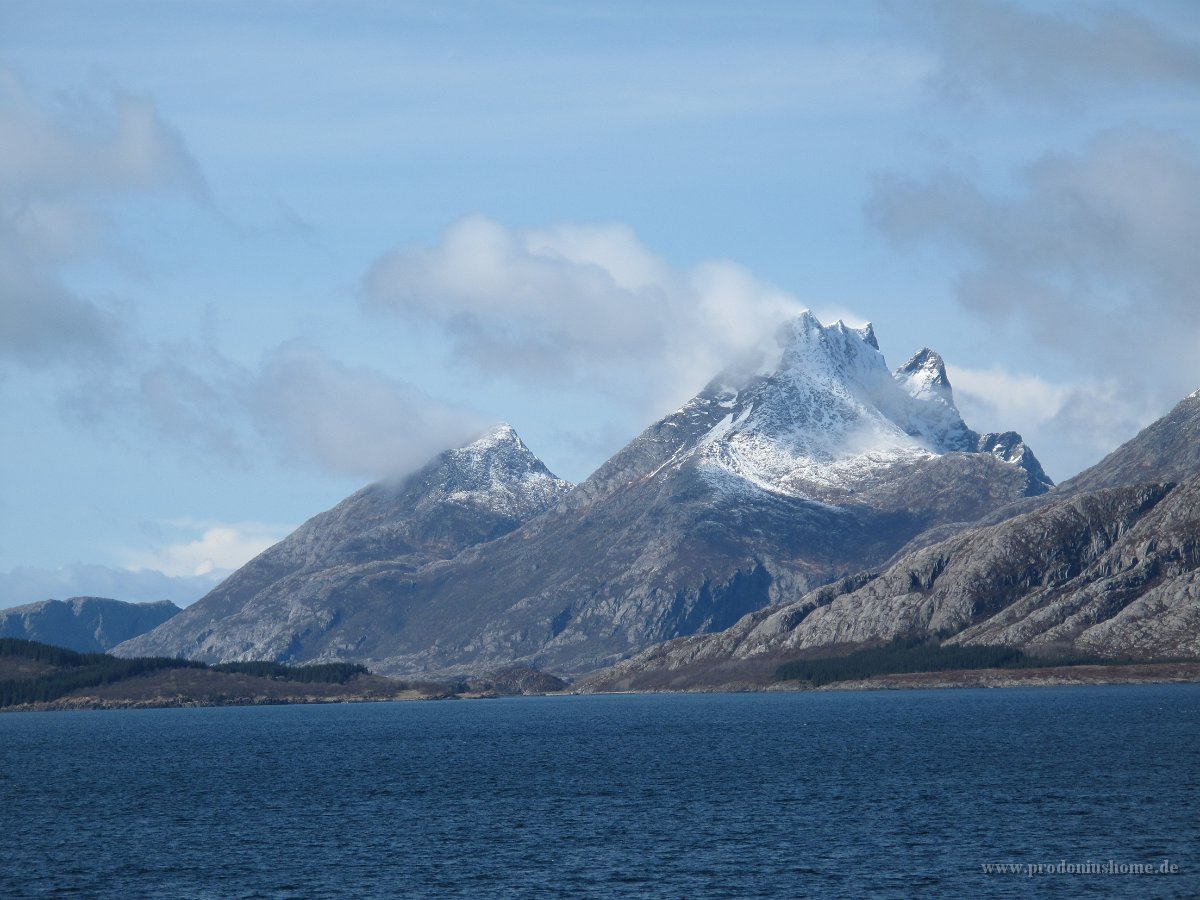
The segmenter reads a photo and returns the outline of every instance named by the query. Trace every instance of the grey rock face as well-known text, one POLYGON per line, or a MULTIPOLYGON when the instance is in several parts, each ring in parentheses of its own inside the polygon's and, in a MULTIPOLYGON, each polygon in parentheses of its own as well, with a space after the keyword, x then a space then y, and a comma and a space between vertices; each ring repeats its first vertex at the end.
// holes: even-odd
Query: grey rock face
POLYGON ((149 631, 178 614, 181 609, 167 600, 151 603, 129 603, 107 598, 89 597, 76 597, 63 601, 51 599, 0 611, 0 637, 31 640, 84 652, 105 652, 124 641, 149 631))
POLYGON ((1062 493, 1077 493, 1110 487, 1158 481, 1182 481, 1200 472, 1200 390, 1181 401, 1167 414, 1144 429, 1136 436, 1095 465, 1063 483, 1058 490, 1062 493))
POLYGON ((1140 659, 1200 656, 1200 397, 1192 396, 1097 465, 1031 504, 1024 500, 990 525, 965 530, 907 553, 878 574, 866 573, 749 615, 722 634, 678 640, 651 649, 593 678, 593 689, 700 684, 715 673, 731 680, 756 670, 752 662, 847 650, 901 636, 941 635, 951 643, 1018 646, 1035 653, 1067 649, 1140 659))
POLYGON ((896 375, 888 371, 871 330, 823 325, 807 314, 786 325, 770 358, 749 360, 724 372, 689 403, 651 426, 574 491, 552 478, 528 451, 483 459, 478 448, 452 451, 399 487, 373 486, 309 522, 285 541, 258 557, 170 625, 120 648, 120 652, 171 652, 204 659, 363 660, 378 672, 459 676, 520 662, 563 673, 587 672, 673 636, 723 630, 746 614, 887 558, 913 536, 938 523, 974 519, 1012 500, 1045 491, 1044 475, 1018 437, 976 435, 959 418, 940 359, 930 352, 896 375))
POLYGON ((295 532, 248 563, 185 612, 183 618, 115 649, 119 655, 181 655, 208 661, 251 659, 305 660, 304 646, 335 628, 344 615, 340 592, 360 581, 369 589, 382 562, 393 579, 403 579, 434 563, 454 557, 467 547, 497 538, 562 500, 572 486, 554 476, 526 447, 510 426, 504 425, 466 447, 443 452, 420 471, 398 483, 374 483, 305 523, 295 532))

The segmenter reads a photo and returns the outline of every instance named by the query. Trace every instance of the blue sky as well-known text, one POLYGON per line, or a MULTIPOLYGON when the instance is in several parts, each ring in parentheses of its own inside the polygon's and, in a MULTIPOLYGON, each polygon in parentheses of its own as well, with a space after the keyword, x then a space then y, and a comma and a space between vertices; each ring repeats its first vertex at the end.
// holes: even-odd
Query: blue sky
POLYGON ((1101 457, 1200 383, 1200 8, 1188 0, 1117 5, 1087 2, 569 3, 0 2, 0 399, 4 406, 0 500, 0 606, 83 593, 190 602, 224 573, 368 481, 407 470, 494 421, 509 421, 556 473, 577 482, 651 421, 692 395, 730 354, 789 313, 808 306, 824 319, 871 320, 893 367, 926 344, 946 357, 964 418, 978 430, 1019 430, 1059 481, 1101 457))

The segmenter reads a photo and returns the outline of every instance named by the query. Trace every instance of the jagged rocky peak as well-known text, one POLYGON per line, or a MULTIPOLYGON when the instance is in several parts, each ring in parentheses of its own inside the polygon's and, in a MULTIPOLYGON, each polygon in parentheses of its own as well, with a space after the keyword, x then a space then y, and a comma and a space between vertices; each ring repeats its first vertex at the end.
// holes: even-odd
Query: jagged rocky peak
POLYGON ((937 397, 953 405, 952 390, 943 359, 938 353, 926 347, 917 352, 902 366, 895 373, 896 378, 904 383, 909 393, 915 397, 937 397))
POLYGON ((964 423, 954 403, 943 359, 926 347, 893 374, 885 361, 872 326, 850 327, 840 320, 826 327, 808 310, 784 323, 775 333, 774 346, 754 360, 746 359, 722 372, 700 395, 647 431, 639 451, 653 444, 659 452, 648 453, 656 471, 664 465, 680 465, 690 459, 714 487, 733 490, 750 487, 814 499, 829 498, 828 489, 856 490, 877 479, 882 471, 895 464, 908 464, 954 452, 989 454, 1030 471, 1032 491, 1040 494, 1050 483, 1018 435, 979 435, 964 423))
POLYGON ((908 458, 927 456, 960 447, 946 445, 948 431, 966 430, 953 407, 944 403, 932 404, 913 397, 889 371, 871 326, 852 328, 839 321, 827 327, 808 311, 785 323, 776 333, 777 353, 767 356, 757 373, 726 401, 731 414, 708 435, 708 460, 713 468, 729 471, 762 486, 799 490, 801 483, 842 482, 856 477, 856 472, 908 458))
POLYGON ((851 374, 887 374, 873 329, 869 323, 860 329, 847 326, 840 320, 826 327, 808 310, 780 325, 775 335, 776 351, 766 354, 758 372, 767 375, 800 375, 804 377, 836 379, 851 374))
POLYGON ((441 483, 434 486, 434 499, 482 505, 496 511, 523 515, 532 506, 544 509, 551 506, 572 489, 572 485, 554 475, 524 443, 511 425, 501 422, 464 447, 445 451, 441 457, 441 483))

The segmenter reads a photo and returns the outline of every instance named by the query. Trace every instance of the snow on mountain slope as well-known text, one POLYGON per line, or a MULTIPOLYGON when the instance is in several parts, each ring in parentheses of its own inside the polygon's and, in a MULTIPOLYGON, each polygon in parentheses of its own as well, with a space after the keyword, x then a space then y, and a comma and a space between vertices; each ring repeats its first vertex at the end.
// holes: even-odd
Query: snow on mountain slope
POLYGON ((420 470, 399 481, 373 483, 305 523, 284 540, 260 554, 181 614, 182 618, 115 648, 118 655, 181 655, 202 659, 281 658, 299 633, 324 633, 339 616, 337 601, 322 594, 336 576, 351 582, 362 579, 366 570, 382 561, 407 574, 427 565, 452 558, 465 549, 495 539, 556 505, 573 489, 571 484, 554 476, 524 444, 511 426, 502 423, 469 445, 441 453, 420 470))
POLYGON ((526 446, 511 426, 502 423, 472 443, 445 453, 445 467, 450 476, 442 485, 431 486, 423 503, 447 502, 476 505, 507 516, 522 520, 543 511, 553 505, 574 486, 554 476, 526 446))
POLYGON ((959 418, 940 358, 925 350, 895 374, 889 371, 870 328, 827 327, 807 313, 784 325, 770 353, 727 369, 684 407, 652 424, 575 489, 554 478, 505 425, 462 449, 446 451, 402 483, 371 485, 317 518, 250 563, 174 621, 118 649, 217 660, 263 658, 291 661, 365 660, 376 672, 461 674, 521 662, 569 673, 591 671, 667 638, 725 628, 748 612, 804 593, 845 573, 880 565, 919 534, 950 523, 973 521, 1016 499, 1046 490, 1017 435, 977 436, 959 418))
POLYGON ((1003 461, 1024 467, 1043 491, 1051 483, 1017 435, 979 435, 968 428, 957 411, 943 361, 934 351, 923 349, 893 374, 889 371, 870 325, 856 330, 839 321, 826 327, 809 311, 786 323, 777 333, 775 349, 761 358, 727 369, 693 400, 663 421, 664 426, 692 432, 700 422, 711 423, 702 436, 679 447, 659 469, 692 460, 715 489, 731 492, 751 487, 820 502, 871 486, 887 468, 955 452, 992 452, 1003 461))

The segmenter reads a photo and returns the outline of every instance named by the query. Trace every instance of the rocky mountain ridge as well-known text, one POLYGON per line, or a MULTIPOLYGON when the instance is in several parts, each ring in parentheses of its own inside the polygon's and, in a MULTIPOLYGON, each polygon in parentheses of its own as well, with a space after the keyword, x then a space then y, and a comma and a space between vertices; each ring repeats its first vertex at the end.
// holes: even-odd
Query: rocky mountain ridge
POLYGON ((392 573, 409 574, 455 556, 470 546, 495 539, 561 501, 573 486, 555 476, 532 454, 509 424, 502 424, 466 446, 445 451, 419 471, 397 483, 374 483, 312 519, 238 570, 184 613, 184 619, 116 648, 118 655, 182 655, 208 661, 295 658, 289 651, 309 631, 324 632, 334 625, 340 613, 323 602, 305 604, 303 598, 328 596, 342 580, 368 574, 373 563, 386 559, 392 573))
POLYGON ((1121 658, 1147 659, 1200 656, 1200 394, 1194 394, 1102 461, 1049 494, 997 511, 993 521, 910 551, 878 573, 866 572, 747 616, 719 635, 684 638, 653 648, 593 678, 592 688, 681 687, 762 679, 778 660, 847 651, 901 637, 942 636, 947 644, 1004 645, 1050 654, 1069 650, 1121 658))
POLYGON ((519 662, 566 674, 591 671, 672 636, 723 630, 745 615, 845 574, 881 563, 915 535, 940 523, 975 519, 1009 502, 1044 492, 1050 481, 1016 434, 977 435, 960 420, 941 358, 925 349, 894 374, 887 368, 871 327, 824 326, 808 313, 782 327, 772 350, 728 368, 682 408, 655 422, 575 490, 551 476, 509 428, 461 450, 449 451, 399 485, 370 487, 315 518, 229 578, 176 621, 117 649, 120 654, 180 654, 209 661, 266 658, 289 662, 354 660, 391 674, 466 675, 519 662))

